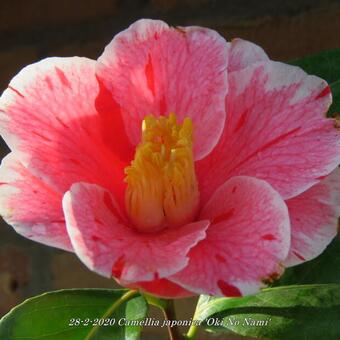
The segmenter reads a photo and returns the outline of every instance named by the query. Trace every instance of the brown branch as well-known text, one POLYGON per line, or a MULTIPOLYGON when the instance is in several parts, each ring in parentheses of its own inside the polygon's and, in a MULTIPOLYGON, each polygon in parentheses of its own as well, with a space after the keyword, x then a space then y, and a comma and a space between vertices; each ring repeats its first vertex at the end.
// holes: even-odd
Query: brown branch
MULTIPOLYGON (((167 308, 163 309, 163 313, 166 320, 171 322, 172 320, 176 320, 175 310, 174 305, 174 301, 172 300, 168 300, 167 308)), ((184 337, 179 330, 179 329, 176 324, 171 327, 171 325, 168 325, 168 331, 170 339, 171 340, 182 340, 185 338, 184 337)))

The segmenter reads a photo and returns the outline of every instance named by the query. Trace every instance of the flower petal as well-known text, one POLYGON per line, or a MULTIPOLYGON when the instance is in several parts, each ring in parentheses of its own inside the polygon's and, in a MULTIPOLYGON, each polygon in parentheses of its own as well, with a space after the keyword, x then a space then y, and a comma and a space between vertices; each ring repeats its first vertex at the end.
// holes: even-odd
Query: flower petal
POLYGON ((235 38, 230 43, 230 48, 228 68, 228 72, 238 71, 256 62, 264 61, 268 61, 269 59, 267 55, 261 47, 251 42, 239 38, 235 38))
POLYGON ((331 95, 327 82, 315 76, 309 76, 299 68, 276 62, 254 63, 241 71, 232 72, 229 77, 229 93, 227 99, 227 107, 228 117, 224 132, 218 144, 206 158, 196 163, 201 196, 203 202, 208 200, 214 191, 229 178, 238 175, 244 175, 256 177, 267 181, 286 199, 296 196, 318 182, 322 176, 329 174, 340 162, 340 134, 335 127, 335 120, 326 118, 325 114, 331 102, 331 95))
POLYGON ((133 289, 139 289, 146 292, 156 296, 169 299, 178 298, 182 298, 189 297, 195 295, 195 294, 168 280, 164 278, 156 280, 153 281, 139 282, 131 284, 127 284, 121 281, 118 282, 123 286, 133 289))
POLYGON ((195 158, 201 158, 210 152, 217 142, 221 134, 225 119, 225 105, 224 101, 227 90, 227 56, 228 46, 224 39, 215 31, 199 27, 190 27, 180 28, 170 27, 162 21, 142 19, 136 22, 127 29, 116 36, 106 48, 103 54, 98 60, 102 66, 99 69, 99 74, 107 86, 111 90, 115 100, 124 108, 124 122, 132 142, 136 145, 140 141, 142 120, 144 116, 151 113, 156 116, 165 115, 174 112, 182 121, 185 117, 189 117, 193 120, 196 139, 195 148, 195 158))
POLYGON ((6 142, 16 153, 25 166, 33 173, 44 179, 55 190, 62 193, 67 191, 72 183, 83 180, 100 184, 123 195, 123 169, 130 161, 133 155, 133 149, 124 133, 124 126, 120 124, 121 118, 119 108, 102 84, 96 80, 95 67, 96 62, 85 58, 49 58, 26 67, 16 76, 12 80, 8 88, 3 94, 0 100, 0 130, 6 142))
POLYGON ((338 167, 333 173, 311 188, 298 196, 286 201, 291 219, 291 226, 292 234, 291 247, 288 258, 284 263, 288 266, 292 266, 313 259, 322 253, 326 247, 332 240, 336 236, 338 227, 338 219, 340 216, 340 170, 338 167))
POLYGON ((0 169, 0 214, 8 224, 12 225, 16 232, 28 238, 48 245, 67 250, 73 250, 67 233, 61 203, 62 195, 51 188, 29 172, 17 159, 12 152, 3 159, 0 169))
POLYGON ((109 277, 113 276, 125 282, 152 281, 166 277, 182 269, 188 262, 187 253, 199 241, 205 237, 205 231, 209 224, 209 221, 200 221, 186 225, 180 228, 166 230, 156 233, 141 233, 126 225, 127 223, 121 215, 118 206, 108 191, 96 185, 83 183, 77 183, 72 186, 70 191, 65 194, 63 204, 67 228, 73 246, 79 258, 91 269, 104 276, 109 277))
POLYGON ((210 219, 211 224, 207 232, 207 237, 189 252, 190 262, 182 271, 168 278, 189 290, 201 294, 209 294, 217 296, 235 296, 255 293, 266 283, 276 278, 282 273, 283 269, 280 263, 286 258, 290 244, 290 227, 287 207, 279 195, 267 182, 249 177, 242 176, 232 178, 216 190, 210 201, 205 206, 200 216, 201 219, 210 219))

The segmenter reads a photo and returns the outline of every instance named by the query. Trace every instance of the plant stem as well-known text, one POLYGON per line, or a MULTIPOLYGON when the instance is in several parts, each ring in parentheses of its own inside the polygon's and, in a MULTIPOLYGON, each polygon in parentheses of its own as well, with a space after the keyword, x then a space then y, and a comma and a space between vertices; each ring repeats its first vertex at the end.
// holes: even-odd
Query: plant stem
MULTIPOLYGON (((138 291, 136 290, 130 290, 126 293, 120 298, 111 305, 111 306, 105 313, 101 318, 104 319, 108 317, 117 309, 124 303, 126 302, 138 294, 138 291)), ((86 337, 85 340, 90 340, 95 334, 99 329, 100 325, 97 324, 97 325, 93 327, 86 337)))
MULTIPOLYGON (((168 304, 167 304, 166 308, 162 309, 164 316, 166 320, 171 322, 172 320, 176 320, 176 318, 174 304, 173 300, 168 300, 168 304)), ((177 326, 178 325, 173 325, 171 328, 171 325, 168 325, 168 331, 170 339, 171 340, 180 340, 184 339, 177 326)))
POLYGON ((189 340, 190 339, 194 339, 198 331, 198 326, 195 326, 197 325, 192 324, 189 329, 186 335, 185 334, 185 339, 189 340))
POLYGON ((167 308, 168 304, 168 300, 161 298, 159 298, 150 294, 144 293, 143 292, 144 297, 149 305, 151 305, 161 309, 162 310, 167 308))
POLYGON ((192 320, 193 322, 190 327, 188 331, 185 335, 184 337, 186 340, 190 340, 195 338, 199 329, 197 324, 194 323, 195 319, 196 321, 196 315, 198 314, 198 310, 199 302, 198 300, 197 302, 194 314, 192 320))

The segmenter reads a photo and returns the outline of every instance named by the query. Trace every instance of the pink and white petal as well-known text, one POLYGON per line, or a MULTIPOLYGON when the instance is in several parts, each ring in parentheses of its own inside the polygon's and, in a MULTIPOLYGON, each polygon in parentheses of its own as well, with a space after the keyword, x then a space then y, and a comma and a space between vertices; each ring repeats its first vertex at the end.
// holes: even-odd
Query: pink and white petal
POLYGON ((117 192, 122 196, 124 175, 123 170, 133 156, 133 149, 124 133, 119 107, 108 93, 103 84, 97 81, 95 73, 95 61, 84 58, 72 57, 74 58, 49 58, 26 67, 14 77, 0 99, 0 132, 10 148, 18 154, 25 167, 41 178, 58 192, 63 193, 67 191, 72 183, 83 180, 97 183, 117 192))
POLYGON ((338 220, 340 216, 340 169, 336 167, 336 170, 319 183, 298 196, 286 201, 288 207, 291 220, 291 248, 288 257, 285 262, 285 266, 293 266, 312 259, 320 255, 336 235, 338 228, 338 220))
POLYGON ((181 121, 186 117, 190 117, 194 122, 195 144, 195 158, 199 159, 207 155, 216 144, 221 134, 225 120, 225 96, 227 92, 227 76, 228 46, 225 40, 215 31, 199 27, 170 27, 162 21, 142 19, 132 24, 129 28, 115 36, 99 59, 99 68, 98 73, 106 85, 112 92, 113 97, 124 109, 123 119, 132 143, 136 145, 140 141, 142 121, 146 114, 165 115, 174 112, 181 121))
POLYGON ((62 195, 54 190, 32 174, 21 164, 13 153, 9 153, 2 161, 0 169, 0 214, 8 224, 12 225, 16 232, 23 236, 41 243, 66 250, 72 251, 72 247, 66 228, 61 203, 62 195))
POLYGON ((131 284, 126 284, 123 282, 118 280, 118 283, 126 287, 133 289, 139 289, 155 296, 168 299, 181 298, 189 297, 195 295, 195 293, 193 293, 170 281, 165 278, 156 280, 153 281, 139 282, 131 284))
POLYGON ((230 47, 228 68, 228 72, 238 71, 254 63, 264 61, 269 61, 268 57, 264 50, 259 46, 251 42, 239 38, 235 38, 229 43, 230 47))
POLYGON ((72 188, 64 195, 63 204, 67 228, 72 244, 78 257, 92 270, 106 277, 114 277, 128 283, 161 279, 177 272, 185 267, 188 262, 187 252, 205 237, 205 231, 209 225, 209 221, 200 221, 186 225, 180 228, 166 230, 156 233, 148 234, 139 232, 130 227, 121 215, 118 205, 108 191, 96 185, 83 183, 72 184, 72 188))
POLYGON ((340 162, 340 134, 337 128, 335 120, 326 118, 326 113, 331 101, 330 88, 324 80, 314 76, 309 76, 300 68, 276 62, 256 63, 240 71, 232 72, 229 76, 229 93, 227 97, 227 108, 228 116, 223 134, 218 144, 206 158, 196 163, 201 196, 203 202, 207 201, 216 189, 228 179, 234 176, 243 175, 251 176, 266 180, 286 199, 294 197, 319 182, 320 178, 330 173, 340 162))
POLYGON ((210 294, 216 296, 238 296, 256 293, 265 284, 281 275, 283 271, 282 261, 286 258, 290 245, 290 225, 288 211, 285 203, 280 196, 267 182, 249 177, 242 176, 232 178, 220 187, 216 191, 204 208, 200 216, 201 219, 210 219, 211 224, 207 232, 207 237, 189 252, 190 262, 182 271, 170 277, 170 280, 197 294, 210 294))

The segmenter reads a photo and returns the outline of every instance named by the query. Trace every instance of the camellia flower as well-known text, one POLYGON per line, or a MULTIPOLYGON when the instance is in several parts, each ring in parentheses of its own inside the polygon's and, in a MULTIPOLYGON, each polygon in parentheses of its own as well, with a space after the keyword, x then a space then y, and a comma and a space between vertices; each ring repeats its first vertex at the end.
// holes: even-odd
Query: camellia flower
POLYGON ((340 137, 335 120, 325 118, 331 102, 330 88, 324 80, 307 74, 299 68, 270 60, 260 47, 240 39, 227 42, 213 30, 197 27, 173 28, 161 21, 140 20, 115 37, 97 61, 81 58, 48 58, 25 68, 12 80, 0 99, 0 123, 2 136, 12 151, 1 164, 0 206, 3 217, 21 235, 42 243, 74 252, 92 270, 107 277, 114 277, 124 286, 141 289, 159 296, 178 297, 204 293, 219 296, 236 296, 254 293, 282 274, 284 266, 295 265, 318 256, 336 234, 340 186, 340 174, 335 169, 340 161, 340 137))

